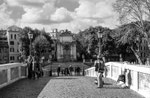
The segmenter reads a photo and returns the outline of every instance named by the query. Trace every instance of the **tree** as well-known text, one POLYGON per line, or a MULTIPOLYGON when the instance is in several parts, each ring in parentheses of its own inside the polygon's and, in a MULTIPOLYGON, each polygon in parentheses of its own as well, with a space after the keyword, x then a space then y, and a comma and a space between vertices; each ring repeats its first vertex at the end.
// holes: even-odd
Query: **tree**
MULTIPOLYGON (((30 41, 28 37, 28 34, 30 31, 33 35, 33 40, 32 38, 31 43, 33 46, 33 42, 35 46, 34 49, 36 46, 36 50, 38 48, 41 49, 42 47, 44 50, 45 46, 43 47, 43 42, 45 44, 46 42, 46 46, 48 43, 48 45, 51 50, 51 45, 53 41, 52 40, 51 38, 45 31, 36 29, 33 30, 32 28, 28 27, 24 27, 22 30, 22 31, 19 36, 19 41, 21 42, 20 47, 22 54, 23 55, 28 56, 29 54, 30 48, 29 50, 30 41), (39 40, 40 38, 41 40, 42 41, 39 40)), ((34 52, 33 48, 32 46, 32 52, 33 50, 34 52)), ((38 51, 37 53, 39 53, 38 51)))
POLYGON ((124 45, 128 46, 125 48, 128 49, 129 49, 129 47, 132 52, 133 52, 137 59, 140 64, 142 64, 142 60, 141 62, 139 47, 137 46, 140 46, 142 40, 140 36, 139 38, 140 34, 140 33, 136 26, 132 23, 126 25, 122 25, 119 29, 118 27, 117 33, 118 32, 117 38, 119 39, 117 40, 119 45, 121 44, 121 46, 124 45))
POLYGON ((20 49, 21 55, 26 58, 29 54, 30 49, 29 51, 29 49, 30 41, 28 37, 28 33, 29 31, 32 32, 34 31, 29 27, 25 27, 25 29, 24 27, 19 35, 20 47, 20 49))
POLYGON ((49 43, 49 42, 46 38, 46 37, 41 34, 42 35, 37 36, 33 42, 34 46, 34 51, 35 51, 37 56, 40 57, 41 57, 43 52, 44 52, 45 49, 50 48, 51 48, 51 43, 49 43))
POLYGON ((112 53, 114 53, 115 47, 114 49, 115 45, 114 40, 111 36, 111 34, 113 31, 108 28, 106 28, 99 26, 95 26, 97 27, 90 27, 86 29, 85 30, 78 33, 77 36, 77 47, 80 47, 76 49, 78 50, 81 49, 83 49, 79 51, 83 54, 85 54, 85 56, 91 59, 94 58, 92 59, 96 58, 97 54, 98 56, 99 50, 99 44, 97 32, 100 31, 102 34, 103 32, 102 44, 103 42, 102 46, 102 50, 103 56, 110 55, 112 53))
POLYGON ((97 32, 98 32, 102 33, 103 37, 102 38, 102 42, 101 46, 102 50, 101 49, 102 55, 102 56, 106 56, 117 53, 115 51, 115 42, 111 34, 113 33, 113 30, 110 29, 105 27, 105 28, 101 26, 97 26, 93 28, 90 30, 91 37, 90 35, 89 44, 90 42, 89 47, 90 45, 89 49, 92 51, 90 52, 95 51, 95 55, 98 55, 99 51, 98 52, 99 48, 99 44, 97 43, 99 43, 98 38, 97 32))
POLYGON ((78 57, 79 60, 82 60, 82 55, 86 55, 87 53, 88 52, 84 50, 87 50, 88 44, 86 38, 86 36, 85 31, 80 31, 79 33, 74 36, 76 37, 74 37, 76 41, 77 53, 79 54, 78 57))
MULTIPOLYGON (((136 27, 136 28, 140 34, 139 34, 141 38, 142 35, 142 39, 145 40, 146 40, 147 44, 148 47, 150 45, 149 38, 150 34, 149 36, 149 31, 146 31, 145 28, 144 23, 146 18, 150 16, 150 1, 148 0, 117 0, 114 5, 114 9, 119 13, 119 19, 121 23, 121 24, 133 22, 133 23, 136 27)), ((128 33, 130 32, 129 30, 128 33)), ((150 47, 149 48, 150 50, 150 47)))
POLYGON ((112 54, 117 54, 116 47, 117 49, 115 42, 115 40, 112 35, 113 32, 114 31, 107 28, 105 28, 104 32, 105 32, 103 36, 102 42, 103 40, 102 44, 103 42, 102 47, 102 51, 104 56, 108 56, 112 54))

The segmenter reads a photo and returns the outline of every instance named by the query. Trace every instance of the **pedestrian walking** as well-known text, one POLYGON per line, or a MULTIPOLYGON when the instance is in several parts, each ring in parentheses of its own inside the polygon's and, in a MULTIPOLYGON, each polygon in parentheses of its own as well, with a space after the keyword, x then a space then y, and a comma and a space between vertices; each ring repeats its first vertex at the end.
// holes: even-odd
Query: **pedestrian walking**
POLYGON ((67 66, 65 69, 65 74, 66 76, 69 75, 69 70, 67 66))
POLYGON ((78 66, 76 70, 77 70, 77 76, 81 75, 80 74, 81 68, 78 66))
POLYGON ((99 88, 103 87, 103 82, 104 84, 102 77, 103 77, 104 67, 105 69, 104 61, 102 60, 103 59, 98 56, 96 61, 94 63, 95 69, 97 76, 97 87, 99 88))
POLYGON ((33 60, 32 64, 33 62, 32 67, 32 78, 34 79, 39 78, 39 69, 38 60, 37 56, 33 56, 33 60))
POLYGON ((61 72, 62 76, 65 75, 65 69, 63 68, 62 67, 61 72))
POLYGON ((70 64, 69 68, 69 72, 70 76, 72 76, 73 68, 70 64))
POLYGON ((40 77, 43 77, 44 76, 43 67, 43 62, 41 58, 39 64, 40 77))
POLYGON ((74 67, 74 70, 76 76, 77 74, 77 67, 74 67))
POLYGON ((61 69, 60 65, 58 65, 57 72, 57 76, 59 76, 61 69))
POLYGON ((32 62, 33 60, 31 55, 29 55, 27 61, 28 74, 28 78, 31 79, 32 77, 32 62))

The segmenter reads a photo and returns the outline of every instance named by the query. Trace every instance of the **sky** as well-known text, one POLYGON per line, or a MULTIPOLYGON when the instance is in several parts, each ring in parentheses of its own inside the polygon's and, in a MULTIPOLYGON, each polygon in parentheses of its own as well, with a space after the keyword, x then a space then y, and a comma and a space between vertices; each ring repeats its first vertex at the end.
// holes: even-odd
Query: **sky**
POLYGON ((108 27, 113 29, 119 25, 119 23, 117 20, 117 15, 115 11, 113 10, 112 5, 115 1, 116 0, 0 0, 0 28, 4 28, 12 25, 16 25, 23 28, 23 27, 28 26, 34 29, 34 28, 41 29, 45 28, 45 31, 49 32, 52 28, 53 29, 57 28, 58 30, 67 29, 73 32, 74 33, 76 33, 87 28, 91 26, 99 26, 108 27))

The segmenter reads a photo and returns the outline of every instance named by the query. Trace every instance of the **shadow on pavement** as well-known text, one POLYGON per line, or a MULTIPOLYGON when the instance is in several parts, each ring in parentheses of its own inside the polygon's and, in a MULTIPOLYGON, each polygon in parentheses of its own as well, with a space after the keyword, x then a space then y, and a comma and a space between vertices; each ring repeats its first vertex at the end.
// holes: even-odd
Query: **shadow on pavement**
POLYGON ((46 77, 42 77, 39 79, 34 80, 32 79, 26 79, 28 78, 20 80, 1 89, 0 90, 0 98, 37 98, 37 97, 42 90, 45 86, 52 78, 47 76, 46 77))
POLYGON ((105 86, 102 88, 100 89, 122 89, 124 88, 118 87, 105 87, 105 86))
POLYGON ((104 85, 114 85, 111 83, 104 83, 104 85))
POLYGON ((54 78, 52 79, 77 79, 77 78, 65 77, 56 77, 54 78))

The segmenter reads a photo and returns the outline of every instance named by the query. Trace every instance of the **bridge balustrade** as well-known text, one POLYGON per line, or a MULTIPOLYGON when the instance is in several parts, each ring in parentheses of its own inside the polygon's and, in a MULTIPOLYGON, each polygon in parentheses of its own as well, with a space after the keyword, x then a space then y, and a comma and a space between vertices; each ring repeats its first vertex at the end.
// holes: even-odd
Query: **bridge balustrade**
MULTIPOLYGON (((137 92, 147 98, 150 98, 150 68, 149 66, 141 65, 136 65, 130 64, 119 62, 108 62, 106 63, 105 63, 107 71, 104 76, 106 75, 107 78, 110 78, 116 81, 117 81, 119 75, 124 73, 124 71, 126 72, 125 75, 126 79, 126 83, 125 84, 131 89, 137 92)), ((85 72, 85 76, 96 77, 95 67, 93 67, 86 69, 85 72)))
POLYGON ((1 88, 10 84, 20 79, 25 78, 26 78, 27 74, 27 65, 26 64, 18 63, 10 63, 8 64, 4 64, 0 65, 0 88, 1 88))

